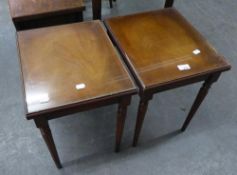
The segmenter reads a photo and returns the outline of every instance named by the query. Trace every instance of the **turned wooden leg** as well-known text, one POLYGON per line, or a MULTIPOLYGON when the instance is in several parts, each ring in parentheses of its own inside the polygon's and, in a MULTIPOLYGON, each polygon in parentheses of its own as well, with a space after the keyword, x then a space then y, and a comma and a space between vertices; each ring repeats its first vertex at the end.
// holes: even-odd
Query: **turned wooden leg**
POLYGON ((174 0, 166 0, 165 4, 165 8, 168 8, 173 6, 174 2, 174 0))
POLYGON ((48 121, 45 119, 35 119, 36 126, 40 129, 42 135, 46 144, 53 159, 58 169, 62 168, 62 166, 60 162, 60 161, 55 145, 50 128, 49 129, 48 121))
POLYGON ((188 126, 196 112, 205 98, 208 93, 209 90, 212 84, 217 81, 220 75, 221 74, 216 74, 212 75, 205 81, 198 94, 195 100, 187 117, 181 129, 182 132, 184 132, 188 126))
POLYGON ((93 14, 93 18, 94 20, 99 19, 101 19, 101 0, 92 0, 92 4, 93 14))
POLYGON ((151 100, 152 96, 146 97, 141 97, 138 109, 137 118, 135 130, 133 141, 133 145, 134 147, 137 146, 138 141, 141 130, 145 116, 147 111, 149 100, 151 100))
POLYGON ((131 99, 131 97, 126 97, 128 98, 123 98, 119 104, 118 109, 117 120, 116 135, 116 139, 115 152, 119 152, 120 150, 121 141, 123 133, 124 127, 126 116, 127 111, 127 107, 130 103, 131 99))

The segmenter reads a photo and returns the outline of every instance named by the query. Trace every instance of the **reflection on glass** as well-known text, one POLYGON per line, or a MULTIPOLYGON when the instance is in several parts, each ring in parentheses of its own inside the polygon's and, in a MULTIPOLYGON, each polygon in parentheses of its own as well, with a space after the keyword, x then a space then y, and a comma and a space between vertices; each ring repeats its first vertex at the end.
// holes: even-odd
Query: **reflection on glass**
POLYGON ((45 103, 49 102, 50 98, 49 99, 49 94, 44 92, 40 93, 32 93, 27 96, 26 99, 28 105, 30 104, 41 103, 45 103))
POLYGON ((79 90, 83 89, 87 86, 83 83, 78 84, 76 85, 76 89, 79 90))
POLYGON ((177 66, 180 71, 184 71, 192 69, 191 68, 189 64, 180 64, 182 65, 177 65, 177 66))
POLYGON ((202 52, 198 49, 195 49, 193 52, 194 55, 197 55, 201 53, 202 52))

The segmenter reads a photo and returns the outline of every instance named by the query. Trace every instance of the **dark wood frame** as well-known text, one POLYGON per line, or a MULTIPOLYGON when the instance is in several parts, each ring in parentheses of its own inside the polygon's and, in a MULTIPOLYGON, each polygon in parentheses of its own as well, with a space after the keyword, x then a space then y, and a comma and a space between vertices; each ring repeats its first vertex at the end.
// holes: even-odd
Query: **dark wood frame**
MULTIPOLYGON (((115 93, 111 95, 107 96, 83 101, 66 105, 61 106, 54 108, 37 112, 31 113, 26 112, 26 116, 27 120, 34 120, 36 126, 41 132, 41 134, 47 146, 52 158, 54 161, 56 166, 60 169, 62 167, 54 141, 49 125, 48 121, 54 119, 64 117, 64 116, 97 108, 105 106, 114 104, 118 104, 116 129, 115 152, 119 152, 123 133, 124 126, 126 118, 127 112, 127 108, 131 102, 132 95, 137 94, 137 89, 135 85, 132 89, 121 92, 115 93)), ((25 96, 24 85, 24 81, 22 69, 21 70, 21 80, 22 84, 21 84, 24 96, 25 96)), ((18 53, 20 56, 19 44, 17 41, 18 53)), ((122 64, 128 72, 131 78, 130 72, 126 68, 125 64, 122 64)), ((27 105, 25 102, 25 111, 27 111, 27 105)), ((21 66, 21 61, 19 58, 19 63, 21 66)))
MULTIPOLYGON (((218 80, 223 70, 218 71, 217 69, 217 71, 210 73, 192 77, 174 82, 154 88, 147 90, 143 90, 140 94, 140 102, 139 104, 137 118, 135 130, 133 141, 133 147, 137 146, 138 141, 139 137, 142 127, 146 112, 147 112, 148 105, 154 94, 171 89, 177 88, 183 86, 199 82, 204 81, 204 83, 200 89, 198 94, 185 121, 181 129, 182 132, 184 132, 188 126, 194 116, 194 115, 200 106, 204 99, 208 93, 209 89, 210 89, 212 84, 218 80)), ((225 69, 229 69, 228 67, 225 69)))
MULTIPOLYGON (((119 51, 126 64, 130 70, 136 82, 139 87, 140 91, 139 93, 140 99, 137 115, 137 118, 135 130, 133 141, 133 147, 137 146, 138 141, 139 137, 147 110, 149 102, 153 97, 154 94, 164 91, 199 82, 204 81, 204 83, 200 89, 198 94, 195 100, 185 121, 181 129, 183 133, 187 128, 189 124, 194 116, 196 112, 207 95, 210 88, 211 88, 212 84, 216 82, 219 78, 222 72, 226 71, 231 69, 231 66, 229 65, 220 69, 216 69, 211 71, 204 72, 200 74, 187 77, 181 79, 166 83, 160 84, 160 85, 147 88, 142 88, 144 87, 138 77, 135 70, 134 69, 129 62, 127 58, 125 53, 113 34, 109 26, 104 22, 105 25, 108 31, 108 33, 112 41, 119 51)), ((172 7, 174 3, 174 0, 166 0, 165 7, 166 8, 172 7)))
POLYGON ((36 125, 36 127, 40 129, 43 138, 55 163, 58 168, 62 168, 62 165, 59 158, 53 138, 51 132, 48 122, 50 120, 58 118, 67 115, 92 109, 100 107, 107 105, 116 104, 118 104, 117 120, 116 133, 115 152, 119 152, 120 150, 121 140, 122 138, 125 121, 126 118, 127 108, 131 101, 131 96, 136 93, 136 90, 132 90, 125 93, 122 93, 108 97, 97 99, 95 99, 79 103, 69 105, 56 108, 44 111, 28 114, 27 113, 27 118, 28 120, 33 119, 36 125))
POLYGON ((182 132, 184 132, 188 126, 194 116, 194 115, 200 106, 207 94, 213 83, 215 83, 219 78, 222 72, 228 70, 232 67, 228 66, 222 68, 224 69, 217 69, 210 72, 205 72, 201 74, 194 76, 185 78, 157 86, 147 89, 143 89, 141 84, 137 77, 135 72, 131 66, 128 62, 127 58, 125 53, 116 41, 112 35, 111 31, 109 29, 108 25, 104 24, 106 25, 109 32, 109 34, 114 44, 115 44, 119 51, 134 77, 140 89, 140 94, 139 92, 140 100, 137 114, 137 118, 135 130, 133 141, 133 147, 137 146, 138 141, 139 137, 147 110, 148 106, 150 100, 152 100, 154 94, 168 90, 188 85, 199 82, 204 81, 204 83, 200 89, 198 94, 185 121, 181 129, 182 132))
POLYGON ((13 18, 13 22, 17 31, 24 30, 32 29, 35 28, 51 26, 65 24, 84 21, 83 20, 83 13, 82 11, 80 12, 75 12, 63 14, 59 13, 55 13, 44 15, 38 15, 27 17, 17 18, 13 18))

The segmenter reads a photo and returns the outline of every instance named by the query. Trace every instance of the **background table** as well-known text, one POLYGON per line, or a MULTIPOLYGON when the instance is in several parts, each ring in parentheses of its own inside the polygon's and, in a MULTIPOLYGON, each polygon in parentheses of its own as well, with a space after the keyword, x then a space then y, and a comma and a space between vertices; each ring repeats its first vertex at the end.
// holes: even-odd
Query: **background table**
POLYGON ((85 10, 85 6, 84 5, 83 0, 59 0, 55 1, 41 0, 34 1, 30 0, 8 0, 10 9, 10 13, 14 24, 17 30, 21 30, 48 26, 62 24, 75 22, 82 21, 83 19, 83 11, 85 10))
MULTIPOLYGON (((101 7, 102 9, 101 4, 101 0, 92 0, 93 15, 93 19, 101 19, 101 7)), ((174 1, 175 0, 166 0, 165 3, 165 7, 171 7, 173 5, 174 1)), ((112 1, 110 1, 110 7, 112 7, 112 1)), ((115 1, 117 0, 112 0, 115 1)))

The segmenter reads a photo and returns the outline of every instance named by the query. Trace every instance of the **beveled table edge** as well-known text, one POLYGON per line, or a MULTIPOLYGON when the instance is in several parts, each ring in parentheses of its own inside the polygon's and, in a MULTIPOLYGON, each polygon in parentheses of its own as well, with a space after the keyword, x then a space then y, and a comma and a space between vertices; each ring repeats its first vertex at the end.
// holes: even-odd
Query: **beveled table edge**
MULTIPOLYGON (((213 69, 209 71, 202 72, 197 74, 188 76, 186 77, 182 77, 174 80, 161 83, 157 85, 151 85, 148 87, 145 86, 145 89, 142 91, 152 90, 159 89, 157 90, 161 89, 166 86, 171 86, 173 85, 175 87, 171 87, 174 88, 178 87, 180 86, 175 84, 181 83, 180 84, 184 83, 183 87, 185 85, 186 85, 201 81, 205 80, 204 76, 205 77, 207 77, 213 74, 218 73, 219 73, 230 70, 231 68, 231 66, 229 65, 227 65, 220 68, 213 69), (187 83, 190 81, 192 81, 191 83, 187 83)), ((172 88, 170 88, 169 88, 166 90, 171 89, 172 88)), ((159 90, 162 91, 164 90, 159 90)))
POLYGON ((200 32, 194 27, 191 24, 176 8, 172 7, 163 9, 159 10, 154 10, 142 12, 135 13, 127 15, 122 15, 108 18, 103 20, 103 22, 108 31, 108 33, 111 39, 114 44, 118 49, 124 61, 131 72, 131 73, 136 81, 136 82, 139 87, 143 92, 149 90, 153 90, 160 87, 179 82, 183 81, 187 81, 189 80, 197 77, 206 75, 214 73, 227 71, 231 69, 231 65, 226 61, 225 57, 221 55, 218 52, 219 57, 225 64, 224 66, 220 67, 210 70, 193 75, 191 75, 174 80, 166 82, 160 83, 155 84, 157 85, 152 85, 146 86, 142 80, 141 79, 138 72, 137 73, 136 69, 130 61, 126 53, 114 35, 107 21, 111 19, 118 18, 125 16, 127 17, 132 16, 138 14, 142 14, 164 10, 171 10, 169 9, 175 10, 178 14, 182 16, 184 20, 188 23, 192 29, 211 46, 210 44, 200 32))
MULTIPOLYGON (((104 106, 111 104, 111 105, 120 100, 118 99, 127 96, 131 96, 137 93, 137 89, 135 88, 131 88, 131 89, 123 91, 109 95, 105 96, 100 96, 96 97, 93 99, 89 99, 71 103, 66 104, 57 106, 57 107, 52 108, 38 111, 30 113, 26 112, 26 117, 28 120, 38 118, 36 117, 44 116, 48 117, 52 115, 53 119, 54 118, 53 115, 62 116, 87 110, 104 106), (62 115, 60 114, 55 114, 57 113, 67 113, 62 115), (67 112, 62 110, 68 110, 67 112), (96 107, 91 107, 91 106, 95 106, 96 107), (69 111, 72 110, 73 112, 69 111)), ((27 107, 26 102, 25 103, 25 107, 27 107)))
MULTIPOLYGON (((114 35, 110 27, 107 23, 106 19, 104 20, 103 21, 103 22, 108 32, 109 37, 110 35, 110 39, 114 44, 115 46, 118 50, 121 56, 129 71, 132 75, 136 82, 136 83, 139 87, 139 89, 144 87, 144 86, 141 79, 140 78, 136 70, 129 60, 129 58, 127 58, 127 54, 126 53, 122 48, 114 35)), ((107 19, 112 19, 110 18, 109 18, 107 19)), ((118 17, 120 17, 119 15, 118 17)))

